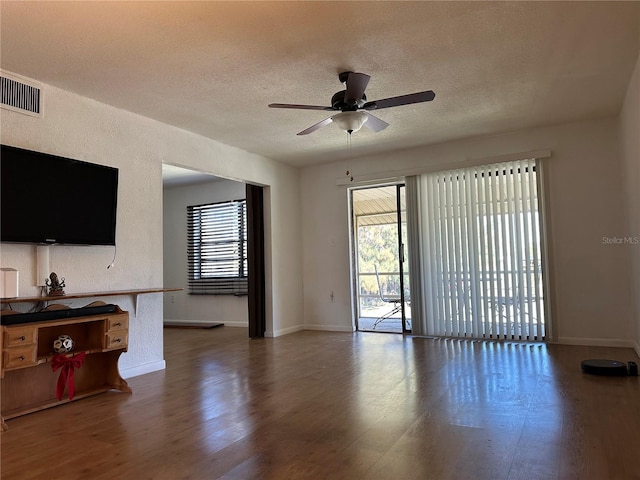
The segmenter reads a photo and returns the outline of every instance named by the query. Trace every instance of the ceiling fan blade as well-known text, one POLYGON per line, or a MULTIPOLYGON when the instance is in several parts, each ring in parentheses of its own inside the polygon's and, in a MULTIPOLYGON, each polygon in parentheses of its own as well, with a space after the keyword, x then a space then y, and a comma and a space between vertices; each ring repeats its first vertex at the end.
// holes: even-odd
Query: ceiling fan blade
POLYGON ((373 110, 398 106, 431 101, 435 98, 435 93, 430 90, 428 91, 420 92, 411 94, 377 100, 365 103, 362 108, 366 110, 373 110))
POLYGON ((368 118, 364 125, 366 127, 376 133, 382 131, 390 125, 388 123, 373 115, 367 112, 363 112, 367 114, 368 118))
POLYGON ((363 98, 364 92, 371 76, 361 73, 355 73, 351 72, 347 77, 345 99, 344 97, 346 103, 352 105, 363 98))
POLYGON ((296 134, 299 135, 306 135, 312 133, 321 128, 333 122, 333 121, 332 117, 330 117, 325 119, 298 133, 296 134))
POLYGON ((273 103, 268 105, 268 107, 273 108, 294 109, 315 110, 319 110, 332 111, 335 110, 331 107, 311 105, 287 104, 273 103))

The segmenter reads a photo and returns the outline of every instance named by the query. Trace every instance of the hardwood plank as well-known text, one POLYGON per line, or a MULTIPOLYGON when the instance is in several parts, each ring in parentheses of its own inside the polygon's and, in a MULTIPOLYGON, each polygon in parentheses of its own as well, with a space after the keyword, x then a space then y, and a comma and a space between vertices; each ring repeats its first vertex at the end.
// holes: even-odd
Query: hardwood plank
POLYGON ((370 333, 301 332, 277 338, 248 339, 246 329, 223 327, 214 329, 164 329, 167 370, 129 379, 133 395, 110 392, 7 421, 11 429, 0 435, 2 479, 81 479, 283 479, 525 479, 635 479, 640 473, 631 451, 640 442, 639 377, 602 378, 581 373, 580 361, 588 357, 639 361, 633 350, 535 344, 429 339, 370 333))

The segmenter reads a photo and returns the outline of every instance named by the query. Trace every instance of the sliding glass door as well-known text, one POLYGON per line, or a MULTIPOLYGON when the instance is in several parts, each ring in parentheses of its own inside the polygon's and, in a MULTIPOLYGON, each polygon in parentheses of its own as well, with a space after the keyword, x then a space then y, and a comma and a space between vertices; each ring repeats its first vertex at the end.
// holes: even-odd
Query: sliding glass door
POLYGON ((419 194, 419 199, 415 204, 419 212, 412 212, 411 229, 419 230, 417 250, 412 244, 412 254, 419 259, 412 268, 423 272, 414 284, 421 283, 421 289, 413 297, 420 296, 419 319, 414 318, 414 333, 456 337, 543 340, 546 335, 542 269, 543 261, 541 226, 538 204, 538 183, 535 159, 512 162, 426 174, 411 183, 410 190, 419 194))
POLYGON ((411 331, 410 306, 406 248, 405 190, 404 185, 385 185, 351 190, 353 263, 352 268, 356 292, 354 309, 357 329, 363 331, 390 332, 399 333, 411 331))

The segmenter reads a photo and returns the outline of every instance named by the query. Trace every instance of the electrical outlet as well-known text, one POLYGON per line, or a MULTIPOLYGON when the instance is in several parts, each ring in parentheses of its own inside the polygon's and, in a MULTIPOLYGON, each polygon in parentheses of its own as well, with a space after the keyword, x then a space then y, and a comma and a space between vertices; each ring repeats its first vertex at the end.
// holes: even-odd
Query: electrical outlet
POLYGON ((334 303, 335 302, 335 298, 334 291, 331 291, 330 294, 330 303, 334 303))
POLYGON ((171 295, 170 297, 170 301, 171 303, 175 303, 175 295, 171 295))

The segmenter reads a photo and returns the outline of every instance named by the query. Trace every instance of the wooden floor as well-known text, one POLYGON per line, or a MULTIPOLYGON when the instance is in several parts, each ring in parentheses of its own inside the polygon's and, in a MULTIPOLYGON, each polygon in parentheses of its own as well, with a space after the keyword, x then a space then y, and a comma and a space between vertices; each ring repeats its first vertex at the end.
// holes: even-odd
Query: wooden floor
POLYGON ((394 334, 301 332, 274 339, 249 340, 244 329, 223 327, 215 329, 165 329, 167 370, 129 379, 134 395, 112 392, 8 421, 9 431, 0 434, 2 480, 225 479, 370 479, 374 480, 449 479, 581 479, 640 479, 640 377, 611 378, 582 374, 579 361, 590 357, 639 361, 633 350, 412 338, 394 334))

